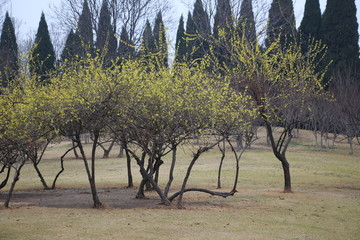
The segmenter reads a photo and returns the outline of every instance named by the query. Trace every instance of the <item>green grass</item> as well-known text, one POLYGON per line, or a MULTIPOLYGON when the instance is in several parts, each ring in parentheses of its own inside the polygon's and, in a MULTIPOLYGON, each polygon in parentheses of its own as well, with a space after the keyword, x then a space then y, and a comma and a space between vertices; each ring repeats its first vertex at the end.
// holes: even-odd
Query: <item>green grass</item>
MULTIPOLYGON (((178 210, 175 203, 169 207, 154 204, 150 206, 146 200, 130 200, 138 202, 132 207, 118 207, 107 202, 107 192, 100 192, 100 198, 108 207, 98 210, 91 208, 91 195, 87 194, 84 199, 75 199, 58 207, 42 207, 36 204, 18 201, 10 203, 11 209, 0 208, 0 239, 35 239, 183 239, 355 239, 360 239, 360 147, 356 146, 354 156, 347 155, 347 144, 337 144, 334 150, 316 151, 310 134, 301 131, 300 138, 295 139, 287 154, 291 166, 292 182, 294 193, 282 193, 283 177, 280 163, 265 145, 262 139, 246 152, 241 160, 240 178, 238 185, 239 192, 234 196, 225 199, 200 193, 185 193, 184 198, 185 209, 178 210), (83 200, 84 207, 71 207, 83 200)), ((99 189, 106 189, 110 192, 126 186, 126 164, 124 159, 108 158, 97 160, 97 184, 99 189)), ((206 187, 215 190, 217 183, 217 168, 220 155, 214 150, 203 155, 196 164, 189 181, 189 187, 206 187)), ((68 157, 65 162, 65 171, 61 176, 58 183, 58 188, 83 188, 88 191, 88 183, 82 161, 68 157)), ((51 148, 40 167, 50 181, 59 168, 58 156, 67 147, 62 144, 51 148)), ((24 190, 41 189, 41 185, 31 165, 26 165, 15 191, 24 190)), ((228 150, 222 174, 222 184, 224 192, 232 188, 234 172, 234 160, 228 150)), ((190 159, 189 150, 179 151, 179 160, 175 177, 174 188, 178 190, 190 159)), ((161 187, 165 185, 170 158, 166 158, 162 170, 161 187)), ((138 184, 140 179, 138 169, 134 164, 133 169, 135 183, 138 184)), ((146 193, 150 199, 158 198, 156 193, 146 193)), ((129 199, 134 197, 135 190, 129 190, 129 199)), ((0 195, 2 201, 7 189, 2 189, 0 195)), ((56 201, 56 198, 45 198, 44 201, 56 201)), ((112 158, 118 153, 115 148, 112 158)))

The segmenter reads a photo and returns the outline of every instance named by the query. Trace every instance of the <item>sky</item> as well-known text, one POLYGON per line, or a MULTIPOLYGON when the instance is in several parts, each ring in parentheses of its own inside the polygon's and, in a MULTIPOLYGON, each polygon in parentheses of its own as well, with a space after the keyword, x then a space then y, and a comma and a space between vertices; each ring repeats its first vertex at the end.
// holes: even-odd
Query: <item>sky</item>
MULTIPOLYGON (((15 28, 17 28, 18 35, 23 36, 35 35, 40 19, 41 14, 42 10, 46 16, 51 14, 50 5, 59 5, 61 2, 61 0, 9 0, 10 3, 3 9, 2 8, 3 14, 7 9, 11 16, 15 18, 15 28)), ((303 15, 305 0, 293 0, 295 14, 297 25, 299 25, 301 21, 303 15)), ((172 0, 177 9, 175 10, 176 15, 172 16, 176 19, 179 19, 181 14, 187 15, 188 10, 186 6, 183 2, 187 2, 190 0, 172 0)), ((357 8, 357 18, 359 24, 360 16, 360 0, 355 0, 357 8)), ((325 10, 326 4, 326 0, 320 0, 320 5, 322 12, 325 10)), ((52 19, 47 17, 48 23, 50 25, 52 19)), ((360 23, 359 25, 359 33, 360 31, 360 23)), ((56 36, 52 36, 53 40, 56 36)), ((178 20, 175 20, 176 23, 178 20)), ((271 0, 264 0, 269 1, 271 0)))

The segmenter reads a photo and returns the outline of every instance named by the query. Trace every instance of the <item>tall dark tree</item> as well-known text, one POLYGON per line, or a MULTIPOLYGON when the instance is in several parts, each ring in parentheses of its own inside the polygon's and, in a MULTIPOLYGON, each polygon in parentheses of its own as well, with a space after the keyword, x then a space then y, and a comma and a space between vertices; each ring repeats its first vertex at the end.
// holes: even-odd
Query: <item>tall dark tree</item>
POLYGON ((193 50, 195 46, 195 41, 197 38, 196 34, 197 34, 196 26, 193 19, 192 15, 189 10, 188 14, 186 26, 186 33, 185 31, 186 39, 186 47, 187 53, 186 55, 187 61, 191 60, 191 56, 193 52, 193 50))
POLYGON ((196 29, 195 33, 199 36, 195 39, 192 52, 192 57, 191 57, 193 60, 202 58, 203 57, 209 52, 209 46, 208 39, 211 33, 211 29, 209 17, 205 10, 204 9, 203 4, 201 0, 196 0, 193 11, 192 18, 194 24, 196 28, 196 29))
POLYGON ((155 53, 157 53, 161 64, 166 67, 168 66, 168 52, 166 36, 165 29, 162 17, 162 15, 161 11, 159 11, 156 17, 154 27, 153 33, 155 46, 155 53))
POLYGON ((179 21, 179 25, 177 31, 175 47, 175 61, 178 62, 183 62, 186 58, 187 51, 186 48, 186 37, 185 32, 183 15, 182 14, 179 21))
POLYGON ((42 12, 37 33, 35 38, 35 42, 31 53, 30 60, 29 64, 30 72, 33 75, 39 76, 42 83, 44 83, 49 77, 49 73, 54 70, 55 58, 55 54, 53 46, 50 37, 44 13, 42 12))
POLYGON ((120 40, 118 50, 118 56, 122 59, 130 59, 135 56, 135 50, 134 45, 129 38, 129 35, 124 25, 122 28, 122 30, 120 36, 120 40))
POLYGON ((155 43, 153 34, 150 22, 147 19, 145 26, 142 38, 140 53, 142 56, 147 57, 153 53, 154 53, 155 49, 155 43))
POLYGON ((238 23, 238 28, 240 32, 241 35, 245 35, 246 39, 253 44, 256 40, 256 32, 254 15, 253 11, 252 0, 243 0, 241 4, 240 11, 240 15, 238 23))
POLYGON ((281 42, 284 46, 291 42, 295 39, 296 31, 296 27, 294 13, 293 4, 292 0, 273 0, 269 12, 267 32, 266 45, 268 48, 274 40, 279 37, 281 38, 281 42))
POLYGON ((229 59, 229 54, 228 50, 230 36, 233 31, 233 20, 231 8, 229 0, 218 0, 216 7, 216 13, 214 18, 214 22, 213 33, 216 43, 215 50, 218 59, 220 63, 226 63, 227 67, 230 64, 229 59), (225 35, 219 33, 222 31, 225 35))
POLYGON ((93 54, 94 47, 93 30, 92 25, 91 14, 87 0, 84 0, 82 12, 79 18, 77 28, 75 33, 77 37, 76 43, 77 42, 76 53, 79 57, 83 58, 88 54, 93 54))
POLYGON ((77 37, 73 30, 71 29, 67 37, 64 48, 61 55, 61 61, 63 62, 67 61, 65 60, 71 61, 75 60, 76 56, 76 51, 75 49, 76 45, 76 41, 77 37))
POLYGON ((328 0, 325 11, 323 14, 321 29, 321 36, 324 42, 328 47, 328 60, 332 59, 334 61, 332 65, 334 70, 343 65, 355 65, 359 60, 359 46, 358 42, 359 40, 358 25, 356 17, 356 9, 355 0, 345 0, 341 1, 335 0, 328 0))
POLYGON ((319 0, 306 0, 305 6, 304 15, 299 28, 299 32, 301 33, 302 37, 302 39, 307 39, 311 37, 317 39, 319 39, 320 30, 321 26, 321 11, 320 7, 319 0))
POLYGON ((103 0, 102 6, 100 11, 100 15, 98 25, 96 48, 102 56, 104 59, 105 64, 109 64, 116 56, 117 44, 117 40, 114 33, 114 29, 111 22, 111 15, 108 7, 107 0, 103 0))
POLYGON ((6 14, 1 34, 0 43, 0 81, 0 87, 7 87, 9 82, 12 81, 18 72, 19 67, 18 60, 18 46, 16 41, 16 37, 13 24, 7 11, 6 14))

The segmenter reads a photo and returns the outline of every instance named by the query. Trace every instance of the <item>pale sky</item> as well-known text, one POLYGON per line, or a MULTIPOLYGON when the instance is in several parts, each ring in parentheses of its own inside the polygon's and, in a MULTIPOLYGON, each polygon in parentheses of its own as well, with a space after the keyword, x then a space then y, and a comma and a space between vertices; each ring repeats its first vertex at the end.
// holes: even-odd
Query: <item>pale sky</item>
MULTIPOLYGON (((10 4, 4 9, 2 9, 3 13, 8 10, 11 16, 15 18, 17 31, 20 36, 24 36, 35 35, 38 25, 42 10, 45 14, 49 25, 51 24, 51 18, 46 16, 50 15, 50 5, 59 5, 62 0, 10 0, 10 4)), ((302 19, 305 4, 305 0, 293 0, 296 20, 297 25, 299 25, 302 19)), ((172 17, 174 17, 174 22, 177 23, 180 16, 183 12, 185 18, 187 15, 188 10, 182 2, 187 2, 190 0, 174 0, 172 1, 177 8, 178 9, 174 12, 178 13, 172 17)), ((360 0, 355 0, 357 7, 357 18, 359 24, 360 14, 360 0)), ((320 0, 320 5, 322 12, 325 10, 326 4, 326 0, 320 0)), ((52 36, 53 40, 57 36, 52 36)), ((263 0, 269 2, 272 0, 263 0)), ((2 24, 3 20, 0 20, 2 24)), ((359 27, 359 33, 360 31, 360 25, 359 27)))

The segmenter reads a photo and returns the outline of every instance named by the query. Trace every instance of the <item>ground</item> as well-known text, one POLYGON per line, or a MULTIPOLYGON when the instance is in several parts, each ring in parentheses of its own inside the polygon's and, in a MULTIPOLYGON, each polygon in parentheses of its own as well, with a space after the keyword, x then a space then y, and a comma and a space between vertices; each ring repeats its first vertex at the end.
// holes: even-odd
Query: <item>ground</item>
MULTIPOLYGON (((49 191, 42 190, 40 183, 31 165, 26 165, 8 209, 0 208, 0 239, 98 239, 323 239, 360 239, 360 147, 356 147, 354 156, 348 156, 346 145, 337 144, 335 149, 317 149, 308 138, 299 138, 291 145, 288 156, 291 165, 294 193, 282 193, 282 171, 280 165, 263 142, 259 142, 246 152, 241 161, 241 168, 238 192, 233 197, 221 198, 199 193, 186 193, 184 197, 184 209, 176 209, 176 201, 169 207, 161 205, 157 193, 147 192, 147 199, 135 199, 136 188, 126 189, 125 161, 115 158, 99 159, 97 170, 97 179, 99 196, 104 205, 103 209, 93 209, 90 189, 88 187, 82 161, 69 157, 65 162, 65 172, 61 175, 56 189, 49 191)), ((216 172, 219 157, 217 151, 212 151, 201 158, 195 167, 188 186, 207 187, 216 191, 216 172)), ((46 179, 50 182, 58 169, 58 160, 55 156, 66 148, 66 143, 52 146, 45 161, 41 163, 43 172, 47 172, 46 179)), ((225 162, 222 180, 223 191, 227 191, 232 187, 233 161, 229 153, 225 162)), ((174 190, 179 188, 188 160, 188 148, 179 157, 179 170, 175 176, 174 190)), ((135 185, 139 182, 138 169, 133 166, 135 185)), ((166 180, 168 167, 165 160, 162 186, 166 180)), ((0 190, 0 203, 4 200, 7 190, 0 190)))

